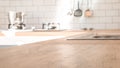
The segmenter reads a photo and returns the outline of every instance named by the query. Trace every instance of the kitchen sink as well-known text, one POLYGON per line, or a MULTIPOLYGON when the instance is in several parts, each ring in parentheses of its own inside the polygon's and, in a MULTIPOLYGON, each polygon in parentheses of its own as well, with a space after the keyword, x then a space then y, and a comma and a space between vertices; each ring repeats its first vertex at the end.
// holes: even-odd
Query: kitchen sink
POLYGON ((95 38, 102 38, 115 39, 120 39, 120 35, 102 35, 104 36, 100 35, 102 36, 92 36, 95 38))
POLYGON ((66 39, 68 40, 120 40, 120 35, 97 35, 92 34, 88 35, 80 36, 70 37, 66 39))

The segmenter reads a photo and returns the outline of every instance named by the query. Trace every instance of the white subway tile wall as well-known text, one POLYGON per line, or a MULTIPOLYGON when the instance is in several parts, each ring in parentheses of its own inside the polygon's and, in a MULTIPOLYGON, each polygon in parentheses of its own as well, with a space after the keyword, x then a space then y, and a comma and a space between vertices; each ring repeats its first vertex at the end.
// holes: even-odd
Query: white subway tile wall
MULTIPOLYGON (((77 8, 77 2, 74 3, 74 0, 0 0, 0 29, 8 29, 8 27, 7 27, 9 23, 8 14, 9 11, 17 11, 15 12, 21 11, 25 13, 24 23, 26 24, 26 28, 31 28, 33 26, 37 28, 42 28, 42 23, 49 23, 51 22, 60 23, 60 28, 63 29, 81 29, 86 28, 103 29, 120 29, 120 0, 91 0, 90 6, 92 6, 89 8, 93 10, 93 16, 91 17, 84 17, 84 15, 81 17, 75 17, 72 15, 67 15, 68 12, 72 9, 76 10, 77 8), (74 4, 76 5, 73 5, 74 4)), ((80 2, 80 7, 84 12, 87 9, 86 2, 88 0, 84 0, 82 5, 80 2)))

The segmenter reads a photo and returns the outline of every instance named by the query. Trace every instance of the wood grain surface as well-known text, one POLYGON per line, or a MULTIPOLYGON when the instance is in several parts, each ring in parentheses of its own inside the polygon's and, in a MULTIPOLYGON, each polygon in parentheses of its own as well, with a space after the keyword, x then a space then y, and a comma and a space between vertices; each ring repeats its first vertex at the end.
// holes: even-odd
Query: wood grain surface
MULTIPOLYGON (((120 40, 84 40, 66 40, 66 38, 60 38, 62 39, 58 39, 41 42, 34 43, 21 46, 12 47, 8 48, 1 48, 0 51, 0 68, 120 68, 120 40)), ((104 34, 119 34, 120 32, 120 31, 116 30, 118 31, 96 31, 99 35, 99 33, 104 34)), ((72 32, 74 33, 70 35, 76 35, 74 34, 81 35, 74 31, 72 32)), ((69 30, 68 32, 65 33, 69 33, 69 30)))

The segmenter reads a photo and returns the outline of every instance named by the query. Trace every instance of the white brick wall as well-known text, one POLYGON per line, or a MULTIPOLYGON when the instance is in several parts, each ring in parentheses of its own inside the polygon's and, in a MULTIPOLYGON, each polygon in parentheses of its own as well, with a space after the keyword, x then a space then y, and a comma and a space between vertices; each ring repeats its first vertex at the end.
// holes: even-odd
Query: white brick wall
MULTIPOLYGON (((73 3, 70 3, 74 1, 72 0, 0 0, 0 29, 7 29, 7 26, 9 22, 8 19, 8 12, 11 11, 22 11, 26 13, 25 19, 24 23, 26 24, 27 28, 32 28, 30 27, 35 26, 37 28, 41 28, 41 25, 44 21, 44 23, 54 22, 59 23, 61 24, 61 28, 66 29, 79 29, 86 28, 103 29, 120 29, 120 0, 92 0, 92 9, 94 12, 94 13, 93 17, 87 18, 83 16, 78 18, 75 18, 77 17, 67 15, 67 13, 72 7, 73 3)), ((82 7, 80 6, 81 9, 82 8, 84 12, 86 8, 86 0, 84 0, 84 5, 83 3, 82 7)), ((74 11, 77 7, 77 3, 75 3, 75 7, 74 11)))

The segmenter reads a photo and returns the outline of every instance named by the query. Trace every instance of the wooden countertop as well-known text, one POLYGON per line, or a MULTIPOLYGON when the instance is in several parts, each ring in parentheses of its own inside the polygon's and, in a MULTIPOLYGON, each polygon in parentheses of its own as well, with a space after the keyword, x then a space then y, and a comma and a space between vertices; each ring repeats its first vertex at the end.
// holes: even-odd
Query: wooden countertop
POLYGON ((78 30, 65 30, 61 31, 52 31, 48 32, 50 31, 42 32, 39 31, 37 32, 32 31, 31 33, 31 31, 27 32, 16 32, 16 36, 62 36, 60 35, 65 36, 69 36, 78 34, 87 32, 88 31, 78 30))
MULTIPOLYGON (((120 68, 120 48, 120 40, 84 40, 66 40, 66 38, 62 38, 60 39, 58 39, 41 42, 34 43, 21 46, 19 46, 8 48, 1 48, 0 51, 0 68, 120 68)), ((67 38, 67 33, 68 35, 68 36, 75 35, 81 35, 81 32, 73 31, 68 32, 70 31, 61 33, 62 34, 66 33, 65 35, 67 38)), ((97 32, 105 34, 106 33, 111 34, 115 34, 115 33, 119 34, 120 32, 120 31, 97 31, 97 32)), ((25 33, 28 34, 30 33, 25 33)), ((59 32, 58 34, 60 34, 59 32)), ((36 33, 35 35, 37 35, 36 33)), ((89 31, 88 32, 89 34, 89 31)))

